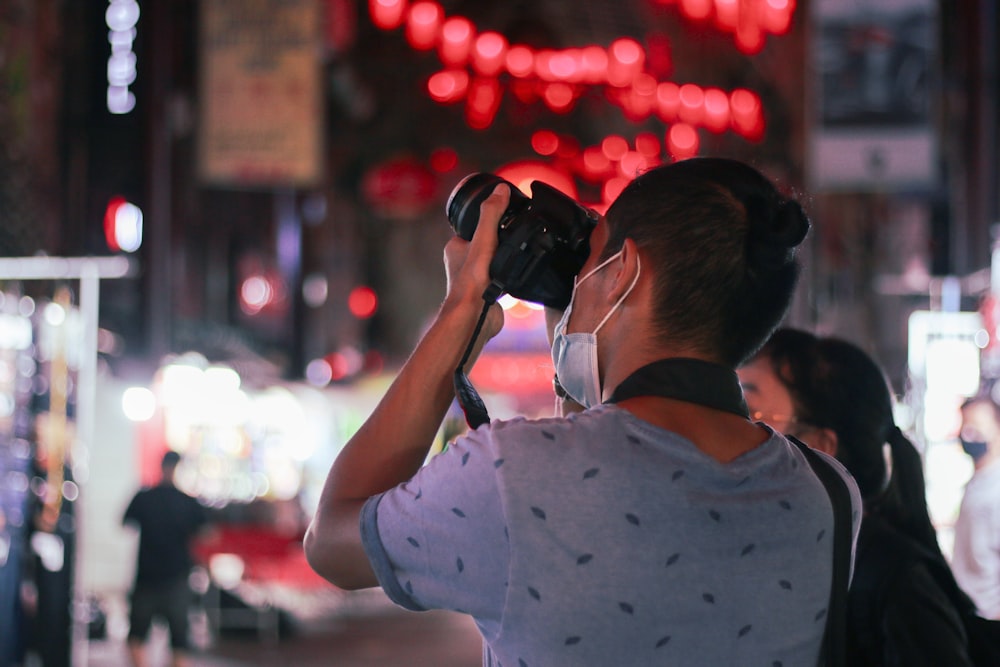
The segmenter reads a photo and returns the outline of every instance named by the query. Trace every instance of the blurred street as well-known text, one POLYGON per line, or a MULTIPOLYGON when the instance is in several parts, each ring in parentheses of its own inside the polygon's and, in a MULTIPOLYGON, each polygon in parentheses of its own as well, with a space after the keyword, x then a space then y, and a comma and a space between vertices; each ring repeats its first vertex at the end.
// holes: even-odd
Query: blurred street
MULTIPOLYGON (((236 633, 228 632, 219 637, 206 638, 196 622, 192 627, 195 643, 204 645, 191 655, 190 667, 271 667, 330 667, 473 667, 481 663, 481 641, 475 626, 468 617, 446 612, 412 613, 394 606, 379 593, 373 591, 362 604, 306 621, 298 621, 277 640, 262 639, 252 629, 236 633)), ((112 625, 106 639, 88 642, 86 667, 124 667, 128 665, 125 641, 112 625)), ((154 626, 147 648, 149 667, 168 667, 167 635, 164 627, 154 626)))

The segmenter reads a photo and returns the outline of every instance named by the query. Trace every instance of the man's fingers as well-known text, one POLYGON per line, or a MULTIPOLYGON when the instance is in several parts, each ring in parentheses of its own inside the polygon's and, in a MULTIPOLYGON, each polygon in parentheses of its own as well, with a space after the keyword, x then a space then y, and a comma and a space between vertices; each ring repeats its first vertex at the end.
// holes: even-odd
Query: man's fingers
POLYGON ((487 252, 491 257, 497 244, 497 228, 500 220, 509 203, 510 197, 510 189, 506 184, 502 183, 496 186, 490 196, 480 205, 480 216, 476 231, 472 240, 473 247, 472 252, 487 252))

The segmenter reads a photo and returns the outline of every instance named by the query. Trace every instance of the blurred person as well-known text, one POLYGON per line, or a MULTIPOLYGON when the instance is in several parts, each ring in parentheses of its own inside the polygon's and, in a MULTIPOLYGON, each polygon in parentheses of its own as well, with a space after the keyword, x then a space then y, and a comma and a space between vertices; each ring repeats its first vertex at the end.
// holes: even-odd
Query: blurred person
MULTIPOLYGON (((472 615, 484 639, 484 665, 648 665, 817 664, 831 591, 833 518, 828 494, 800 449, 772 430, 750 421, 734 368, 759 347, 786 312, 798 273, 795 251, 810 225, 802 209, 750 166, 727 159, 697 158, 650 169, 631 182, 598 222, 568 305, 554 331, 554 362, 562 390, 587 410, 553 418, 496 420, 456 438, 442 454, 425 459, 454 395, 452 379, 483 309, 491 259, 498 245, 497 225, 511 194, 502 183, 483 204, 471 244, 456 236, 445 245, 446 295, 438 313, 375 410, 334 462, 305 540, 307 559, 318 573, 344 589, 380 586, 398 604, 410 610, 447 609, 472 615)), ((843 467, 825 457, 850 492, 858 516, 861 498, 843 467)), ((502 313, 494 304, 483 328, 487 339, 502 328, 502 313)))
POLYGON ((138 491, 128 504, 122 524, 139 529, 138 554, 134 585, 130 595, 128 646, 130 659, 135 667, 146 667, 145 644, 154 617, 166 621, 169 629, 172 667, 182 667, 188 664, 189 638, 188 611, 193 598, 189 577, 193 564, 191 541, 207 522, 206 511, 197 500, 178 489, 174 483, 175 472, 182 458, 177 452, 167 451, 161 460, 161 479, 157 485, 138 491))
POLYGON ((758 354, 738 371, 752 416, 839 459, 858 482, 865 512, 857 545, 855 569, 848 605, 848 655, 851 666, 971 666, 966 633, 960 611, 972 605, 958 588, 941 551, 927 509, 921 455, 894 423, 892 396, 883 372, 874 360, 852 343, 786 327, 775 332, 758 354))
POLYGON ((981 616, 1000 620, 1000 408, 989 395, 983 394, 966 401, 961 410, 962 420, 960 438, 963 449, 974 461, 974 473, 966 485, 955 526, 952 567, 959 584, 970 594, 981 616))

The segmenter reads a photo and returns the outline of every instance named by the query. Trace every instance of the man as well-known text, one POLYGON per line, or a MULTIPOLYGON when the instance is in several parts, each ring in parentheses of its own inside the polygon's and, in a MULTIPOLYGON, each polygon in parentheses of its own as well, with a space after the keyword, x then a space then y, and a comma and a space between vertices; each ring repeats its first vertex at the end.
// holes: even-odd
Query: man
MULTIPOLYGON (((448 293, 435 319, 380 403, 334 463, 304 543, 310 564, 323 576, 345 589, 381 585, 391 598, 408 609, 445 608, 471 614, 484 636, 484 665, 630 665, 817 664, 831 586, 833 521, 828 496, 798 450, 781 436, 750 422, 734 368, 762 344, 786 311, 798 272, 793 252, 809 228, 804 213, 752 168, 732 160, 694 159, 650 170, 631 182, 597 225, 568 309, 552 331, 554 363, 563 394, 587 409, 565 418, 495 421, 466 435, 422 466, 441 419, 453 398, 452 377, 481 312, 500 218, 511 193, 501 184, 481 206, 479 223, 470 244, 456 237, 445 246, 448 293)), ((496 308, 482 330, 492 336, 503 326, 496 308)))
POLYGON ((173 667, 182 667, 187 664, 188 636, 188 611, 192 598, 188 579, 193 563, 190 551, 191 540, 206 522, 206 511, 197 501, 174 486, 174 476, 181 459, 179 453, 168 451, 161 461, 161 480, 157 486, 141 490, 133 497, 124 515, 123 524, 137 527, 140 532, 135 582, 131 595, 130 624, 128 639, 129 654, 134 667, 146 667, 144 644, 154 617, 160 617, 168 623, 173 667))
POLYGON ((986 394, 968 400, 961 408, 962 422, 960 438, 964 451, 974 460, 974 472, 966 487, 955 526, 952 568, 959 584, 974 601, 981 616, 1000 620, 1000 407, 986 394))

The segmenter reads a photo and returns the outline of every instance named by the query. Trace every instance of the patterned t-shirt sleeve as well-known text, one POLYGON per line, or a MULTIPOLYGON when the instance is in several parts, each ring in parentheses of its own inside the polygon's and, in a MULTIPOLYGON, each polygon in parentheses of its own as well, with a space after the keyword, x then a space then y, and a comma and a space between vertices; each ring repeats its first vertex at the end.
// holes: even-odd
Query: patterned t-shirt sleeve
POLYGON ((505 600, 509 553, 503 509, 497 487, 496 467, 502 464, 491 445, 486 427, 468 436, 460 438, 443 453, 436 456, 409 481, 370 499, 362 510, 361 531, 365 550, 381 585, 389 597, 399 605, 412 610, 447 609, 470 614, 481 621, 498 620, 505 600))

